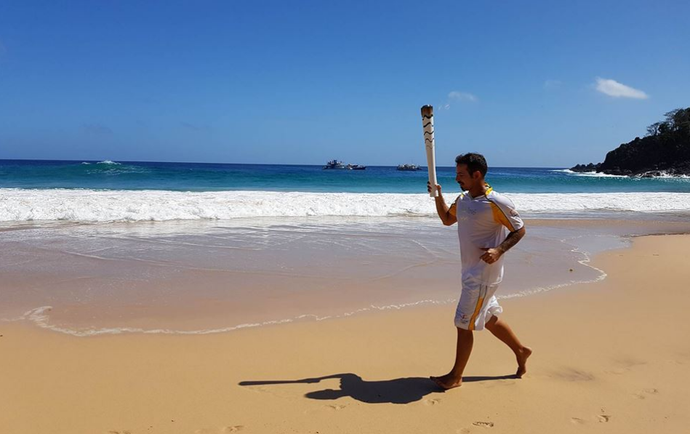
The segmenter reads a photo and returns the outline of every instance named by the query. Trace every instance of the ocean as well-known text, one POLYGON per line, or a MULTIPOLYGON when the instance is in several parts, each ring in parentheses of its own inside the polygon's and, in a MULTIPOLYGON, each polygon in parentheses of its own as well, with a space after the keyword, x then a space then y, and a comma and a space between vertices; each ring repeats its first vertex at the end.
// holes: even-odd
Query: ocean
MULTIPOLYGON (((0 160, 0 223, 53 221, 96 222, 128 221, 213 220, 258 217, 343 216, 377 217, 434 215, 426 191, 427 172, 423 170, 414 172, 397 171, 395 167, 369 167, 365 170, 324 170, 319 166, 172 163, 93 161, 22 161, 0 160)), ((560 168, 498 168, 490 168, 487 179, 497 191, 509 194, 520 210, 530 215, 597 216, 634 212, 643 213, 683 213, 690 210, 690 178, 671 177, 650 179, 574 173, 560 168)), ((442 186, 446 200, 452 201, 458 194, 453 167, 439 167, 437 180, 442 186)))
MULTIPOLYGON (((214 333, 300 321, 312 321, 429 304, 453 304, 459 295, 459 251, 454 227, 443 227, 436 216, 434 203, 426 191, 427 171, 402 172, 393 167, 368 167, 365 171, 327 170, 313 166, 81 161, 0 161, 0 301, 0 321, 20 321, 75 336, 121 333, 214 333)), ((567 290, 581 283, 606 279, 606 272, 591 264, 593 255, 630 245, 632 235, 690 232, 690 178, 638 179, 591 174, 576 174, 562 168, 491 168, 486 179, 496 190, 509 196, 527 221, 528 236, 506 255, 506 277, 500 288, 499 298, 521 297, 549 290, 567 290)), ((437 169, 446 200, 451 202, 459 192, 451 166, 437 169)))

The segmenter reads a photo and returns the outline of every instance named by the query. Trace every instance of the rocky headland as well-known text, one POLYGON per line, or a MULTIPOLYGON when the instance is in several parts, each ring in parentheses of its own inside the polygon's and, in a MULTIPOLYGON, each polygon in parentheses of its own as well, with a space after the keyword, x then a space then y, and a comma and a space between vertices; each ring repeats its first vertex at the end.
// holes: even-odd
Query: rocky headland
POLYGON ((607 153, 605 160, 601 163, 578 164, 570 169, 576 172, 595 172, 613 175, 622 175, 640 177, 675 176, 690 175, 690 108, 674 110, 665 114, 666 120, 652 124, 647 129, 648 134, 642 138, 638 137, 627 143, 622 144, 617 148, 607 153))

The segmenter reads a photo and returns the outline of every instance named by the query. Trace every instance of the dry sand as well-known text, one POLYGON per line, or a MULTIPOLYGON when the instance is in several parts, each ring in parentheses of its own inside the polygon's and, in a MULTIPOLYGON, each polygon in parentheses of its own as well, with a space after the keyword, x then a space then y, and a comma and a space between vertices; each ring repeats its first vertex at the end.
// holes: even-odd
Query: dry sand
POLYGON ((454 306, 422 307, 319 322, 309 322, 201 336, 130 335, 77 338, 16 323, 0 324, 0 434, 79 433, 372 433, 688 433, 690 393, 690 329, 686 316, 690 306, 690 236, 659 236, 636 239, 632 249, 610 252, 595 259, 594 264, 608 272, 607 280, 503 302, 506 319, 524 342, 535 350, 524 379, 505 378, 516 370, 512 353, 486 331, 477 333, 474 350, 461 388, 441 393, 425 376, 445 373, 452 364, 455 336, 452 322, 454 306))

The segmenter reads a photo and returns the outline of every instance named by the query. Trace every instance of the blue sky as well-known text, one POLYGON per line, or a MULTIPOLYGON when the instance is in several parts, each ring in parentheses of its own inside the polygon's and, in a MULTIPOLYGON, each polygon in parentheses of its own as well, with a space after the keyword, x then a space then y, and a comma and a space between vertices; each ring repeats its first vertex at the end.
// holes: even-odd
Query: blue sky
POLYGON ((645 128, 671 109, 690 106, 689 1, 506 2, 470 1, 290 1, 5 1, 0 2, 0 158, 318 164, 334 158, 367 165, 425 164, 419 108, 424 104, 434 104, 438 164, 452 165, 455 154, 471 151, 484 152, 492 166, 566 167, 577 163, 602 161, 608 151, 645 133, 645 128))

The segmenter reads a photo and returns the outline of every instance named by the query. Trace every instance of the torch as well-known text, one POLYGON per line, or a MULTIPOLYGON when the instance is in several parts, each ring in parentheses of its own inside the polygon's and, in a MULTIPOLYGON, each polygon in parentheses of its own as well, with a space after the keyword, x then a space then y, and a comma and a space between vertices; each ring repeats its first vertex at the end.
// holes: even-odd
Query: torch
POLYGON ((436 187, 437 183, 435 163, 435 143, 434 136, 433 113, 433 107, 429 105, 426 105, 421 108, 422 121, 424 134, 424 139, 427 159, 428 175, 428 179, 431 185, 430 196, 435 198, 437 195, 436 187))

